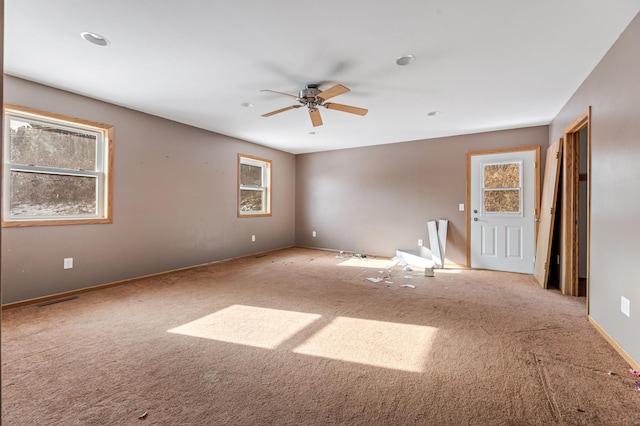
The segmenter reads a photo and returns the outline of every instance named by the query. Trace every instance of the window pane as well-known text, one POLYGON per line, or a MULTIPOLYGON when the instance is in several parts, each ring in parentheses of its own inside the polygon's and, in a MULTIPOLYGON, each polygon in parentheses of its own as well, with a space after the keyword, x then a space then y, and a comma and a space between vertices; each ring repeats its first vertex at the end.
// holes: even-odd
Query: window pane
POLYGON ((512 189, 510 190, 484 190, 484 213, 520 213, 520 189, 512 189))
POLYGON ((520 163, 510 163, 506 164, 500 164, 484 165, 484 188, 509 188, 520 187, 520 163))
POLYGON ((241 167, 240 171, 241 185, 254 186, 263 186, 262 179, 262 167, 251 165, 245 164, 241 164, 240 167, 241 167))
POLYGON ((17 164, 78 170, 96 171, 96 161, 97 139, 96 135, 60 129, 46 125, 34 123, 28 123, 19 119, 11 118, 10 123, 10 160, 11 164, 17 164))
POLYGON ((96 214, 97 179, 93 177, 87 177, 11 171, 11 191, 10 214, 14 216, 44 216, 96 214))
POLYGON ((260 212, 264 211, 263 206, 263 196, 264 192, 260 190, 248 190, 242 189, 240 192, 240 212, 260 212))

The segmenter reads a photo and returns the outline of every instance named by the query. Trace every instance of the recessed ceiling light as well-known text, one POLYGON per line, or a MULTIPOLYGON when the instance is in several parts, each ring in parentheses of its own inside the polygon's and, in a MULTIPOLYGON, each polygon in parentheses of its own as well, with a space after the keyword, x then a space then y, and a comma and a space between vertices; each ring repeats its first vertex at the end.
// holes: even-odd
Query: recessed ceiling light
POLYGON ((415 61, 415 57, 414 56, 409 54, 410 55, 404 55, 400 57, 396 60, 396 64, 400 66, 405 66, 410 64, 414 62, 415 61))
POLYGON ((437 116, 441 114, 441 112, 439 111, 432 111, 427 114, 427 115, 431 117, 437 116))
POLYGON ((249 102, 245 102, 241 103, 241 106, 248 108, 253 108, 254 106, 254 104, 249 102))
POLYGON ((89 32, 82 32, 81 35, 82 38, 89 42, 99 46, 106 46, 110 44, 110 42, 104 37, 95 33, 89 32))

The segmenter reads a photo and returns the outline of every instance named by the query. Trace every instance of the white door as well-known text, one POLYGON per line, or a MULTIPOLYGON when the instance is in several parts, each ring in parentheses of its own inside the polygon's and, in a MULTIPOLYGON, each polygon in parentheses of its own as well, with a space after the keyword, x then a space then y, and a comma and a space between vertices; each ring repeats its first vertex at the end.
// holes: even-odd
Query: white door
POLYGON ((537 151, 531 150, 471 155, 470 186, 470 267, 532 274, 534 269, 535 244, 536 184, 536 161, 537 151))

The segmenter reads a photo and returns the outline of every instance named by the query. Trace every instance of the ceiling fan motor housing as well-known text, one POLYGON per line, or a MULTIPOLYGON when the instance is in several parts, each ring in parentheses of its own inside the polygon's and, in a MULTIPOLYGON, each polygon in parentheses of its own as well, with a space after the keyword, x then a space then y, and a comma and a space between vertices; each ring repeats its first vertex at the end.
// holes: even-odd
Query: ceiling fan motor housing
POLYGON ((318 85, 312 84, 307 84, 305 88, 299 92, 299 97, 303 99, 308 98, 314 98, 323 91, 319 90, 318 85))

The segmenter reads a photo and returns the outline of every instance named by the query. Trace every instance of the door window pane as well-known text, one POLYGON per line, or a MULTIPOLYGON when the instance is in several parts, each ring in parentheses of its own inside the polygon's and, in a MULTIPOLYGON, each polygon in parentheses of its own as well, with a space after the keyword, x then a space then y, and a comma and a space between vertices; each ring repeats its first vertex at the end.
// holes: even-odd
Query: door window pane
POLYGON ((502 189, 488 190, 484 189, 484 213, 520 213, 520 189, 514 189, 500 190, 502 189))
POLYGON ((521 199, 522 183, 521 172, 521 162, 509 162, 507 163, 493 163, 483 164, 483 188, 482 192, 483 198, 483 213, 490 214, 504 214, 508 215, 521 214, 521 199))
POLYGON ((520 186, 520 163, 506 163, 504 164, 492 164, 484 166, 484 188, 512 188, 520 186))

